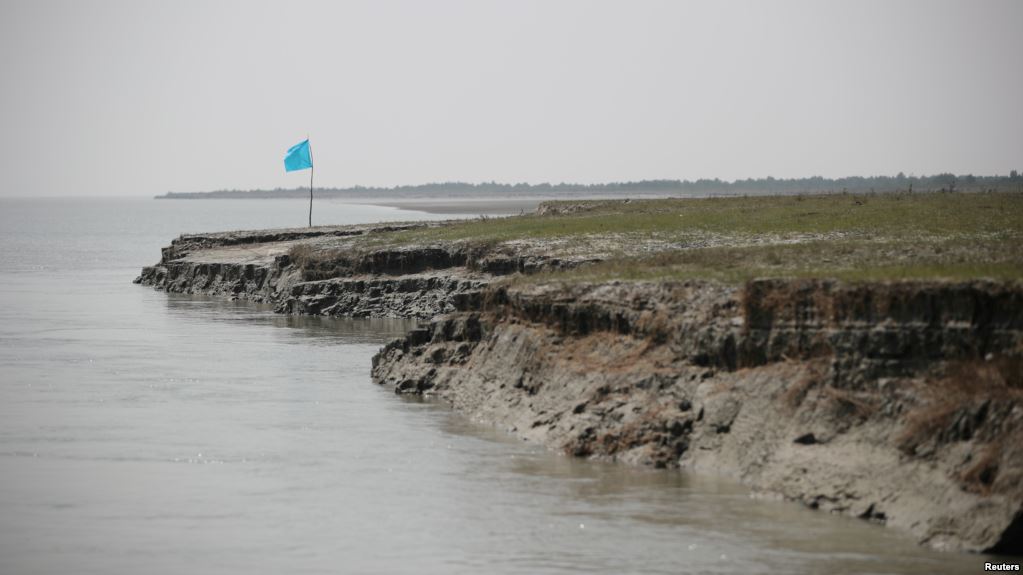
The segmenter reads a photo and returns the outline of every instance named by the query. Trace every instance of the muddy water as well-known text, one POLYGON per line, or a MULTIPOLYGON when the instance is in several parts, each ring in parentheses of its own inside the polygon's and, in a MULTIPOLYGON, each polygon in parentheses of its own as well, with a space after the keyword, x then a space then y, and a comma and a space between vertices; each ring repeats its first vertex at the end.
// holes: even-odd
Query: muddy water
MULTIPOLYGON (((159 248, 181 231, 294 225, 281 214, 304 218, 302 202, 7 201, 0 202, 0 432, 0 573, 276 573, 373 572, 460 573, 953 573, 981 571, 983 557, 930 553, 892 530, 783 503, 751 499, 743 488, 715 479, 574 460, 520 442, 495 429, 466 420, 439 404, 400 398, 369 382, 370 357, 380 345, 409 326, 401 321, 355 321, 280 317, 258 306, 159 293, 130 283, 140 266, 158 260, 159 248)), ((322 208, 331 223, 409 218, 391 209, 335 205, 322 208)))

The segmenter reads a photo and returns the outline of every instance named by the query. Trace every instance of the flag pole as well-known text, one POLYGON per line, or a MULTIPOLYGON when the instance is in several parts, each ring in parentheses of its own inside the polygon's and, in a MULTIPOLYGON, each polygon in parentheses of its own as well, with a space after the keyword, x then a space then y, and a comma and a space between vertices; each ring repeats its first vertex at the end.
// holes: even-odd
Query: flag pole
POLYGON ((311 141, 309 144, 310 168, 310 194, 309 215, 308 226, 312 227, 311 217, 312 217, 313 189, 313 185, 314 165, 312 156, 311 141))

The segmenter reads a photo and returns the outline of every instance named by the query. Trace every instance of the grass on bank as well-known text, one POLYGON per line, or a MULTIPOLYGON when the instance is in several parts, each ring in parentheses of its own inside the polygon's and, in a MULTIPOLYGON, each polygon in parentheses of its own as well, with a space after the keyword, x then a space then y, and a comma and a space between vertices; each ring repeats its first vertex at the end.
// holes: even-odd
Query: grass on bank
POLYGON ((727 283, 740 283, 756 278, 830 278, 854 281, 933 279, 963 280, 981 278, 1002 280, 1023 279, 1023 259, 1019 257, 1017 242, 956 239, 936 242, 875 242, 848 240, 809 241, 804 243, 734 247, 723 246, 670 251, 637 258, 613 258, 603 262, 567 271, 516 277, 518 283, 555 280, 572 281, 687 279, 711 279, 727 283))
POLYGON ((560 249, 579 254, 599 252, 609 260, 573 270, 519 277, 513 281, 640 279, 714 279, 726 282, 739 282, 758 277, 824 277, 865 281, 895 279, 970 278, 1023 279, 1023 194, 1011 192, 935 193, 847 194, 622 201, 608 200, 553 202, 550 214, 472 220, 439 227, 421 228, 366 238, 365 248, 458 241, 490 246, 510 241, 558 240, 560 249))
POLYGON ((653 235, 664 238, 692 233, 736 235, 770 235, 846 233, 902 237, 1002 232, 1023 233, 1023 194, 1002 192, 990 193, 936 193, 850 194, 643 200, 629 202, 600 200, 553 202, 553 207, 570 213, 545 216, 532 215, 469 221, 445 227, 413 230, 393 235, 396 241, 490 240, 542 239, 600 234, 653 235))

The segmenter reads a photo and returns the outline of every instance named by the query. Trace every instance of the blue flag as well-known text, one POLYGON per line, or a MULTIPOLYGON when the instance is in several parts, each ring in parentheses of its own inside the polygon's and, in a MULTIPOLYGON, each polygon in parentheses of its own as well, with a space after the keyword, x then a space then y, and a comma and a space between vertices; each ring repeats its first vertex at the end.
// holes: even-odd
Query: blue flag
POLYGON ((307 139, 289 148, 284 159, 286 172, 301 170, 313 167, 309 140, 307 139))

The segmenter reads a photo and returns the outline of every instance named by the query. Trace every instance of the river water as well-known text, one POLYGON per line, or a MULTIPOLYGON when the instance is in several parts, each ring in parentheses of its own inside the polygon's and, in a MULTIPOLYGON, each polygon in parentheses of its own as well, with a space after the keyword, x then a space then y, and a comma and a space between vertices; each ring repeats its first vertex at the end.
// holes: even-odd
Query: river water
MULTIPOLYGON (((817 573, 952 573, 980 571, 983 557, 929 552, 895 531, 848 518, 810 511, 790 503, 752 499, 743 488, 718 479, 575 460, 514 439, 501 431, 464 419, 440 404, 402 398, 369 382, 370 357, 383 343, 407 330, 408 322, 281 317, 258 305, 167 294, 131 284, 140 267, 159 260, 159 248, 183 232, 303 225, 306 206, 297 200, 0 200, 0 573, 817 573)), ((321 202, 314 215, 320 224, 445 217, 390 208, 321 202)))

